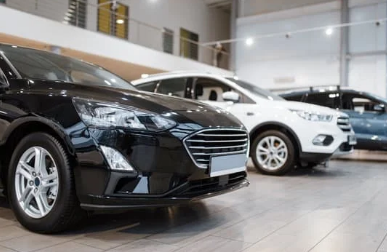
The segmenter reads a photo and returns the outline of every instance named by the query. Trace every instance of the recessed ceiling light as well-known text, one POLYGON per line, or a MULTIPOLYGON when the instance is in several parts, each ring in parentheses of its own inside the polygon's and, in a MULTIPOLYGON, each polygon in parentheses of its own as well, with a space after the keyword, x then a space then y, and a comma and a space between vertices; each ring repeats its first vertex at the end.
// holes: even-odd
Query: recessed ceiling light
POLYGON ((329 36, 333 34, 333 29, 331 28, 327 28, 325 31, 326 35, 328 35, 329 36))
POLYGON ((245 42, 247 46, 250 46, 254 44, 254 40, 251 38, 247 38, 245 42))
POLYGON ((125 21, 122 19, 117 19, 116 22, 118 24, 124 24, 125 21))

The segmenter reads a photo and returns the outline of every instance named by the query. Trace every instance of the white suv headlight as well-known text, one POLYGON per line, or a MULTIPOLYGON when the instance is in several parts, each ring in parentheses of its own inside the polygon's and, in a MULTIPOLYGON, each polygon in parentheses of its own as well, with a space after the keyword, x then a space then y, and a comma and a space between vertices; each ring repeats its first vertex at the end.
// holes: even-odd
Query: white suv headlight
POLYGON ((323 114, 315 112, 311 112, 300 110, 290 110, 294 113, 295 113, 302 118, 309 121, 325 122, 329 122, 332 121, 333 115, 327 114, 323 114))
POLYGON ((159 115, 155 114, 132 107, 125 106, 117 103, 112 103, 88 100, 78 98, 74 98, 73 103, 80 117, 85 124, 90 127, 101 128, 119 128, 152 131, 161 131, 173 128, 177 124, 173 121, 165 118, 159 115))

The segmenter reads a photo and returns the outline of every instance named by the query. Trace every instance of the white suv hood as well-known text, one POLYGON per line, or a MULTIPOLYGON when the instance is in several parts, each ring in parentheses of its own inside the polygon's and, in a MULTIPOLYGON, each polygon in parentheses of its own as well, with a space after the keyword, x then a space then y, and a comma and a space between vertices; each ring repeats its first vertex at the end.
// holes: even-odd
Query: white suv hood
POLYGON ((291 110, 300 110, 310 112, 326 114, 329 114, 337 116, 347 116, 345 113, 329 108, 317 105, 310 104, 306 103, 290 101, 273 101, 277 107, 280 107, 285 108, 291 110))

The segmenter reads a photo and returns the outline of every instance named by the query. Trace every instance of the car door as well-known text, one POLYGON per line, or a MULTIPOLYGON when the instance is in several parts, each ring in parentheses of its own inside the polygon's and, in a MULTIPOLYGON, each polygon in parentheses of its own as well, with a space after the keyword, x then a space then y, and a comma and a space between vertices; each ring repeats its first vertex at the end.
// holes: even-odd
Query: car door
POLYGON ((358 144, 356 147, 360 149, 370 149, 374 150, 383 149, 387 149, 386 124, 387 117, 386 110, 386 105, 373 97, 367 95, 347 92, 343 92, 342 99, 342 111, 349 115, 350 121, 358 139, 358 144))
POLYGON ((228 111, 239 119, 246 127, 249 130, 253 129, 256 125, 256 121, 253 118, 255 114, 256 108, 256 103, 246 96, 239 92, 235 90, 230 86, 228 84, 215 79, 209 78, 197 78, 193 80, 194 85, 193 86, 193 98, 199 101, 204 102, 213 106, 221 108, 228 111), (224 101, 222 93, 232 91, 239 94, 239 102, 224 101))

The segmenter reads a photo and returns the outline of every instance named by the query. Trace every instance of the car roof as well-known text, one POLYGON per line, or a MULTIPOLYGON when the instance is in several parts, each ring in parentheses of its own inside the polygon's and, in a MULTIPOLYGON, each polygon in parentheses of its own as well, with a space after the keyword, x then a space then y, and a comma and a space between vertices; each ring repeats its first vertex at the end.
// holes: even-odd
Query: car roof
POLYGON ((161 80, 174 78, 195 77, 200 77, 217 78, 221 78, 234 77, 232 76, 223 76, 215 74, 209 72, 195 71, 171 71, 173 72, 168 72, 150 75, 143 78, 131 81, 132 84, 136 86, 144 83, 161 80))
POLYGON ((310 87, 309 89, 293 90, 286 92, 280 94, 280 96, 287 97, 293 96, 300 95, 315 93, 325 93, 330 92, 345 91, 351 93, 357 93, 362 92, 348 87, 329 86, 325 86, 323 87, 310 87))

